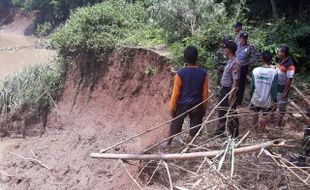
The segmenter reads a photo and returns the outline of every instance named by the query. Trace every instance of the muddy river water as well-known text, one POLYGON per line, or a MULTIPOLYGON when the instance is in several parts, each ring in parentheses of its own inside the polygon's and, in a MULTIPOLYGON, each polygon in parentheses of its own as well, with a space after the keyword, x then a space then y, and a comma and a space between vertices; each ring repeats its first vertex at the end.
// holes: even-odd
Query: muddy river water
MULTIPOLYGON (((43 63, 48 63, 56 55, 56 51, 52 50, 38 49, 35 48, 35 44, 38 39, 31 37, 19 35, 10 34, 6 33, 5 34, 0 32, 0 80, 7 75, 16 71, 20 70, 24 67, 31 65, 43 63)), ((5 151, 9 151, 21 141, 17 139, 0 139, 0 164, 3 155, 5 151)), ((0 175, 0 190, 5 189, 5 184, 0 175)))
POLYGON ((2 34, 0 30, 0 79, 8 74, 21 69, 26 66, 32 65, 34 64, 45 63, 49 62, 56 53, 57 52, 52 50, 38 49, 35 48, 35 44, 38 39, 33 37, 3 33, 2 34))

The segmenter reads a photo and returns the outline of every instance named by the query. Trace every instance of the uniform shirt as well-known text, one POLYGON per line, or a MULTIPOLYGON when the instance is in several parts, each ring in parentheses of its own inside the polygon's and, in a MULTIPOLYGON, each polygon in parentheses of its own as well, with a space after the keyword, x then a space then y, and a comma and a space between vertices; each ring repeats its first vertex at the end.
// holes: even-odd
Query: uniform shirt
POLYGON ((239 80, 240 70, 240 66, 238 64, 236 58, 228 60, 228 61, 224 69, 223 75, 221 81, 221 86, 224 87, 232 87, 233 83, 235 80, 239 80))
POLYGON ((295 72, 295 68, 293 60, 290 58, 288 58, 284 60, 280 60, 278 64, 277 63, 278 77, 278 84, 281 86, 285 86, 287 82, 289 79, 293 79, 295 72))
POLYGON ((259 59, 260 55, 257 50, 253 47, 249 46, 251 45, 245 44, 247 45, 239 46, 236 52, 236 59, 238 60, 238 64, 240 64, 240 66, 248 65, 257 63, 259 59))
POLYGON ((240 42, 240 34, 244 32, 243 30, 242 30, 238 32, 235 39, 235 42, 239 48, 240 42))
MULTIPOLYGON (((198 104, 207 99, 208 99, 208 82, 207 71, 198 67, 190 66, 183 68, 178 71, 175 77, 173 90, 172 95, 170 101, 170 111, 174 111, 176 109, 177 105, 193 105, 198 104)), ((205 102, 204 105, 205 109, 207 106, 207 102, 205 102)))
POLYGON ((277 98, 277 94, 278 76, 277 71, 275 68, 263 66, 261 67, 255 68, 252 73, 252 78, 250 87, 251 103, 256 106, 265 108, 269 108, 272 106, 272 102, 276 102, 277 98))

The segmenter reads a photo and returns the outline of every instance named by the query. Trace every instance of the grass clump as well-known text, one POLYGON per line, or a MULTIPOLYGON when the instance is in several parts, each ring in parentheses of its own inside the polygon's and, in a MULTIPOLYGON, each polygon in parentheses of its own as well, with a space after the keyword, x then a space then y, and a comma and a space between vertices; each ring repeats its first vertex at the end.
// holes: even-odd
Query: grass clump
POLYGON ((54 103, 62 92, 63 77, 64 75, 63 63, 59 63, 49 64, 41 64, 27 67, 19 71, 9 75, 0 81, 0 111, 2 116, 9 113, 13 113, 17 111, 26 107, 28 112, 35 117, 39 117, 42 113, 44 111, 48 110, 54 106, 54 103))

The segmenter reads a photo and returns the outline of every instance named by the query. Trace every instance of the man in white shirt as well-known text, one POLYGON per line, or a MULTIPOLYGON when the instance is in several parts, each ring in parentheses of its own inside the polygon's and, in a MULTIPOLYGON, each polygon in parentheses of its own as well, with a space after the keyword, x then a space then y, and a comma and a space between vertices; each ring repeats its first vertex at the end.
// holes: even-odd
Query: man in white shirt
POLYGON ((267 119, 263 118, 259 125, 259 116, 261 111, 263 115, 267 115, 271 111, 273 106, 277 101, 278 74, 277 70, 271 66, 272 59, 272 55, 269 51, 262 52, 262 59, 263 65, 254 69, 252 73, 252 77, 250 89, 251 101, 251 109, 258 114, 253 115, 253 125, 260 129, 262 131, 264 131, 266 126, 266 120, 267 119))

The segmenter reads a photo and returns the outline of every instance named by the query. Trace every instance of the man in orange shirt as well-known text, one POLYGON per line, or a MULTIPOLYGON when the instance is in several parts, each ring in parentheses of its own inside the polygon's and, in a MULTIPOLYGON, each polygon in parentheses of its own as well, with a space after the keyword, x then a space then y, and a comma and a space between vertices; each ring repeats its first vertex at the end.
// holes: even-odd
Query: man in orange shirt
MULTIPOLYGON (((207 71, 199 67, 197 63, 198 57, 198 50, 192 46, 188 46, 184 52, 184 56, 187 66, 177 71, 174 82, 173 90, 170 102, 170 111, 171 117, 177 117, 183 114, 185 114, 178 118, 171 123, 169 136, 171 136, 180 133, 182 130, 183 122, 187 115, 189 115, 190 121, 190 128, 192 128, 187 139, 187 143, 189 143, 197 133, 201 127, 207 106, 208 92, 208 82, 207 71), (191 109, 197 105, 203 103, 201 102, 205 101, 203 104, 192 110, 188 112, 191 109)), ((173 137, 166 143, 169 147, 172 143, 173 137)))
POLYGON ((286 108, 288 104, 288 98, 291 87, 295 72, 295 67, 294 62, 289 55, 289 47, 287 46, 281 46, 278 52, 278 55, 279 61, 277 65, 278 75, 278 87, 277 102, 279 113, 278 127, 283 127, 283 119, 286 112, 286 108))

